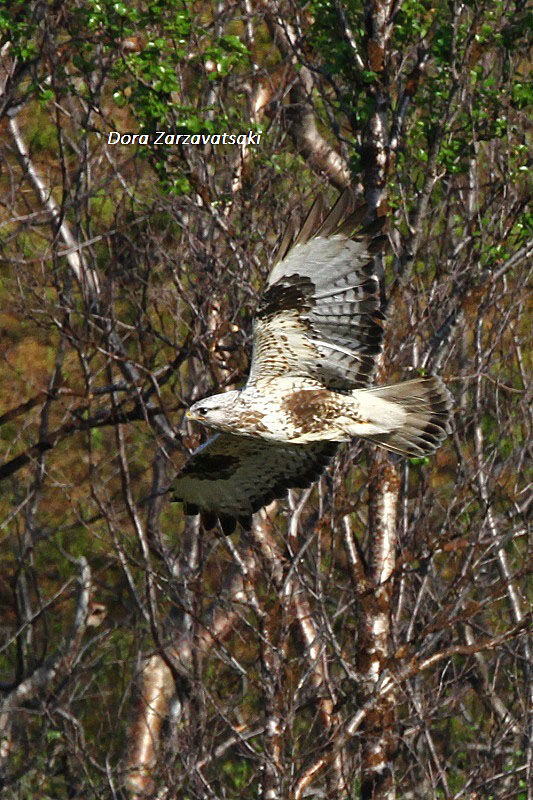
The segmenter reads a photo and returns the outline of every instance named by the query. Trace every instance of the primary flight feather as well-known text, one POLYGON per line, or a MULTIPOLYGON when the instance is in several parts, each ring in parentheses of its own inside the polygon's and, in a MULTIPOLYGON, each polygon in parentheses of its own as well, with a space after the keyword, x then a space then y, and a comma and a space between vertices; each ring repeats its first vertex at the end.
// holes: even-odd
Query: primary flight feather
POLYGON ((382 344, 383 315, 380 310, 379 286, 372 257, 385 246, 387 238, 380 233, 383 220, 358 229, 365 207, 354 208, 351 192, 345 191, 325 219, 320 199, 316 201, 296 238, 290 231, 284 236, 254 319, 252 363, 245 388, 211 396, 192 405, 186 416, 220 432, 195 451, 173 482, 174 499, 186 502, 186 513, 203 512, 205 522, 210 526, 219 519, 225 532, 232 532, 237 520, 248 526, 252 514, 273 499, 284 495, 288 488, 308 486, 319 475, 339 444, 359 435, 399 454, 411 457, 428 455, 438 447, 449 429, 451 398, 441 379, 433 376, 375 388, 368 388, 382 344))

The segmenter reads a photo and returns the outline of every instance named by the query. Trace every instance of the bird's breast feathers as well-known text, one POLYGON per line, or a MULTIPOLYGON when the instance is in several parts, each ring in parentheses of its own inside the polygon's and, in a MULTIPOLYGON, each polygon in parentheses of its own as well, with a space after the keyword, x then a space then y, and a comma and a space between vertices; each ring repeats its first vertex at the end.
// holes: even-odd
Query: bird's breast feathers
POLYGON ((357 409, 352 397, 331 391, 309 381, 292 378, 286 379, 272 380, 268 386, 262 386, 260 395, 254 391, 248 392, 244 390, 241 396, 242 406, 249 418, 260 417, 260 426, 256 427, 254 435, 274 441, 302 444, 326 440, 333 441, 347 441, 350 437, 346 430, 346 425, 353 422, 357 409))

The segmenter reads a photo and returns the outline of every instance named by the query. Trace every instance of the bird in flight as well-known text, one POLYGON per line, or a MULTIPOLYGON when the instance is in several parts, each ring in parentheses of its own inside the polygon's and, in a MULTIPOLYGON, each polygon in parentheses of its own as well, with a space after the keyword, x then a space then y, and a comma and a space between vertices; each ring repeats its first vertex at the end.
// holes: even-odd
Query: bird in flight
POLYGON ((449 430, 451 396, 439 377, 431 376, 373 388, 368 388, 382 347, 383 319, 373 257, 386 245, 387 237, 381 234, 384 218, 360 228, 366 207, 354 207, 353 194, 346 190, 326 216, 319 196, 297 235, 289 227, 281 243, 254 319, 252 360, 248 380, 242 389, 217 394, 194 403, 185 416, 219 432, 194 452, 178 474, 171 488, 174 500, 184 502, 186 514, 200 513, 207 528, 220 521, 224 533, 232 533, 237 521, 249 528, 252 514, 293 487, 304 488, 317 478, 334 454, 338 444, 359 436, 406 457, 427 456, 439 446, 449 430))

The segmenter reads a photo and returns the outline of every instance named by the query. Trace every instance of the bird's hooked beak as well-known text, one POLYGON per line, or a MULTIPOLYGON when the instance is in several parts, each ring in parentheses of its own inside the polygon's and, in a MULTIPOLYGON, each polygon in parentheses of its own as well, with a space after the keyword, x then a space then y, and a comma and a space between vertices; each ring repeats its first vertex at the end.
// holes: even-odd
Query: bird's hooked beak
POLYGON ((185 413, 185 417, 188 419, 195 419, 195 415, 191 412, 191 409, 187 409, 185 413))

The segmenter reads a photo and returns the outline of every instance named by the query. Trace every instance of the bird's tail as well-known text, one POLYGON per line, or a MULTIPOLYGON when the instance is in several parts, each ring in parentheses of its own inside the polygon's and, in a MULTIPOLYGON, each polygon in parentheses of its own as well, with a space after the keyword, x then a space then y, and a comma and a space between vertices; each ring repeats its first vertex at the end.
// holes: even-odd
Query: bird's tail
MULTIPOLYGON (((452 398, 444 384, 439 378, 432 376, 362 391, 370 398, 370 395, 392 405, 389 425, 386 418, 382 420, 385 428, 391 428, 381 433, 369 433, 363 436, 387 449, 408 457, 418 457, 430 454, 437 448, 450 430, 450 420, 452 404, 452 398)), ((385 412, 386 406, 380 406, 385 412)))

